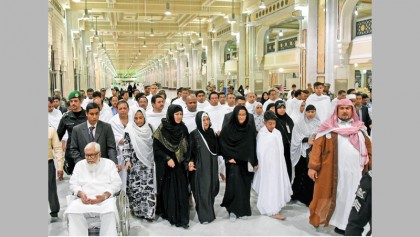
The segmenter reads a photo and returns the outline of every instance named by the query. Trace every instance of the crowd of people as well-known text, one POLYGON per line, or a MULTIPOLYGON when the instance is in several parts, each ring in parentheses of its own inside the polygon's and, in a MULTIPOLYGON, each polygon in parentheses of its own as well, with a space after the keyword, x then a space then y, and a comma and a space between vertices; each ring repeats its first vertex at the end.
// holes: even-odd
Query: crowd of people
POLYGON ((167 98, 165 91, 159 89, 159 84, 129 87, 122 92, 116 87, 111 88, 112 96, 107 98, 105 88, 95 92, 92 88, 69 93, 68 100, 60 97, 60 90, 48 98, 49 144, 49 161, 48 182, 51 221, 56 221, 59 208, 56 186, 56 174, 59 181, 63 179, 63 171, 70 176, 71 192, 78 198, 65 210, 65 217, 69 222, 69 235, 81 235, 87 233, 86 221, 81 213, 99 213, 106 226, 101 234, 116 234, 113 229, 117 218, 113 218, 116 209, 110 203, 115 193, 121 191, 127 193, 131 215, 153 222, 159 216, 176 226, 189 229, 189 205, 193 199, 199 222, 206 225, 217 218, 214 211, 215 199, 220 190, 220 182, 226 182, 226 187, 221 205, 225 207, 230 220, 245 219, 251 215, 250 193, 252 188, 257 194, 257 208, 261 214, 284 221, 288 217, 280 212, 288 202, 301 202, 310 208, 309 223, 315 227, 332 224, 338 234, 359 233, 370 218, 350 217, 361 213, 357 197, 365 199, 358 186, 362 176, 372 169, 372 132, 371 105, 369 95, 358 93, 354 90, 339 91, 336 98, 323 83, 315 82, 313 88, 308 82, 308 88, 302 90, 293 85, 283 101, 282 90, 274 87, 259 97, 247 87, 236 90, 230 85, 225 92, 217 92, 215 86, 209 86, 208 91, 199 90, 193 93, 187 88, 178 88, 176 98, 167 98), (54 157, 58 161, 57 172, 53 162, 54 157))

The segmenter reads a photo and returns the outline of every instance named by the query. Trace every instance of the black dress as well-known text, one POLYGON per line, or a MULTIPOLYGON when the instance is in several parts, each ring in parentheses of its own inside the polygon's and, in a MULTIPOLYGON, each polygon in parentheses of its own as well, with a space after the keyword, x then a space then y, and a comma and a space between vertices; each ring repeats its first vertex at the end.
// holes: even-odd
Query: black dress
MULTIPOLYGON (((294 123, 292 119, 286 113, 283 115, 279 115, 277 112, 277 108, 276 111, 277 118, 276 125, 276 129, 278 129, 281 133, 283 142, 284 150, 284 155, 286 163, 289 179, 291 182, 292 174, 292 167, 290 149, 291 144, 292 132, 294 125, 294 123)), ((276 109, 278 105, 278 104, 285 103, 281 101, 277 101, 275 104, 276 109)))
POLYGON ((181 226, 189 224, 189 211, 188 190, 188 186, 186 166, 184 162, 180 164, 176 158, 174 152, 170 152, 158 139, 154 139, 153 144, 156 168, 157 184, 157 208, 156 213, 161 214, 162 218, 167 219, 172 225, 181 226), (175 162, 175 166, 173 169, 166 164, 171 159, 175 162))
POLYGON ((230 120, 227 125, 223 127, 220 136, 220 150, 226 164, 226 188, 223 200, 221 206, 225 207, 229 213, 234 213, 237 217, 250 216, 251 214, 250 198, 251 184, 254 173, 248 171, 248 162, 253 166, 259 165, 256 155, 256 130, 255 126, 251 125, 249 121, 249 115, 245 107, 240 105, 235 107, 230 120), (238 119, 238 114, 240 110, 244 110, 246 113, 246 119, 243 124, 239 124, 238 119), (236 164, 229 163, 229 159, 234 159, 236 164))
POLYGON ((162 123, 153 134, 153 143, 154 157, 156 168, 157 194, 157 201, 156 214, 161 214, 162 218, 167 219, 173 226, 188 228, 189 220, 189 208, 187 171, 186 167, 188 148, 188 128, 181 122, 176 124, 174 117, 175 113, 182 111, 182 107, 178 105, 169 105, 166 118, 162 118, 162 123), (172 159, 175 165, 173 168, 168 166, 168 162, 172 159))
MULTIPOLYGON (((199 131, 196 129, 190 133, 189 145, 190 149, 189 161, 194 162, 195 170, 189 173, 191 177, 191 189, 193 193, 196 205, 196 209, 200 223, 213 221, 216 218, 214 210, 214 206, 215 198, 219 192, 218 163, 218 155, 210 152, 201 136, 199 131)), ((215 143, 217 142, 214 136, 215 143)))

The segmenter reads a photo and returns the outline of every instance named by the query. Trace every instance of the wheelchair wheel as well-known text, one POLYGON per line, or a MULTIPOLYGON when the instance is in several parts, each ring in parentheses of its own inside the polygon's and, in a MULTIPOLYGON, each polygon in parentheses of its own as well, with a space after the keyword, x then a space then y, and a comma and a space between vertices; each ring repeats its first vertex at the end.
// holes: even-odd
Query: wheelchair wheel
POLYGON ((129 223, 129 216, 128 198, 125 193, 126 192, 121 192, 119 196, 118 203, 117 207, 118 207, 119 216, 120 220, 120 231, 122 236, 128 236, 130 226, 129 223))

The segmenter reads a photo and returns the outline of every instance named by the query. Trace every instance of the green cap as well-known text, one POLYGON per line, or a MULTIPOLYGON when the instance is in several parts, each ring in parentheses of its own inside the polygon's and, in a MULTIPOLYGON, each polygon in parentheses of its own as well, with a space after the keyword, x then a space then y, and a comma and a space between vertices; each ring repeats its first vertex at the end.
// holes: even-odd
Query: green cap
POLYGON ((81 97, 81 93, 77 90, 72 91, 69 95, 68 98, 70 100, 74 98, 78 98, 81 97))

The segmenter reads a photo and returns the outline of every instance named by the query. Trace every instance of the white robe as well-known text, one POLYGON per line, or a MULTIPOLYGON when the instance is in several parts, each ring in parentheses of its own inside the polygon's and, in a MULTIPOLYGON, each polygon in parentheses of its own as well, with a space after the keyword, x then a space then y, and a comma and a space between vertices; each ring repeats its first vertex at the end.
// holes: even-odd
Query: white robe
MULTIPOLYGON (((350 212, 356 196, 356 192, 362 176, 361 165, 363 162, 359 152, 350 142, 349 138, 338 134, 338 172, 336 202, 336 206, 329 223, 334 226, 338 227, 340 229, 345 230, 347 225, 350 212)), ((339 127, 351 127, 350 123, 343 124, 339 123, 339 127)))
MULTIPOLYGON (((226 106, 222 105, 212 106, 210 103, 209 106, 205 110, 209 116, 211 122, 211 126, 215 133, 221 131, 224 118, 224 117, 227 112, 226 106)), ((226 169, 223 157, 222 156, 218 156, 218 167, 219 173, 223 174, 224 176, 226 173, 226 169)))
POLYGON ((103 108, 100 112, 99 119, 100 120, 104 122, 109 123, 113 116, 114 116, 111 110, 108 105, 108 109, 104 108, 106 107, 104 105, 103 108))
POLYGON ((281 99, 274 100, 274 101, 270 99, 268 99, 265 103, 264 101, 263 108, 263 114, 265 112, 267 107, 270 103, 274 103, 279 100, 281 99))
POLYGON ((289 99, 287 100, 285 104, 286 104, 286 112, 289 116, 291 115, 294 108, 294 104, 299 100, 295 97, 291 99, 289 99))
POLYGON ((48 112, 48 122, 49 126, 53 127, 56 131, 57 130, 59 123, 62 117, 62 114, 60 110, 54 108, 52 112, 48 112))
POLYGON ((182 97, 180 98, 179 98, 173 101, 172 104, 180 105, 182 108, 186 107, 186 103, 187 102, 183 101, 182 97))
POLYGON ((188 129, 188 132, 191 133, 191 131, 192 131, 197 128, 197 126, 195 120, 196 115, 198 111, 192 112, 191 112, 186 108, 184 108, 183 111, 183 116, 182 120, 188 129))
POLYGON ((220 105, 215 106, 209 105, 205 110, 209 115, 213 130, 216 134, 219 131, 221 131, 224 117, 227 111, 226 108, 220 105))
POLYGON ((322 124, 331 114, 330 112, 331 110, 331 105, 330 101, 331 101, 329 96, 323 95, 319 96, 315 94, 313 94, 309 96, 306 101, 306 106, 308 106, 310 104, 314 105, 316 109, 316 113, 317 113, 319 118, 322 124))
POLYGON ((257 207, 261 214, 270 216, 279 213, 282 207, 283 207, 291 200, 292 190, 288 175, 284 154, 284 149, 282 141, 281 132, 274 128, 272 132, 269 132, 266 125, 259 130, 257 137, 257 146, 258 168, 255 174, 252 187, 258 194, 257 207))
POLYGON ((80 191, 84 192, 88 198, 96 198, 96 195, 101 195, 106 191, 111 192, 111 197, 100 203, 94 205, 82 203, 80 198, 73 200, 66 209, 64 213, 64 218, 67 219, 67 214, 76 213, 107 213, 111 212, 114 213, 117 220, 119 219, 115 198, 112 196, 121 189, 122 182, 115 166, 115 163, 106 158, 100 158, 96 171, 91 173, 88 169, 87 159, 82 160, 76 164, 73 173, 70 178, 69 185, 70 183, 70 190, 75 196, 80 191))
POLYGON ((126 190, 127 172, 125 168, 125 163, 122 154, 123 144, 120 144, 120 140, 123 139, 125 134, 124 129, 125 129, 120 119, 118 114, 113 117, 112 118, 109 123, 110 123, 114 134, 116 146, 118 164, 120 164, 122 168, 120 172, 120 176, 122 181, 122 186, 121 190, 125 192, 126 190))
POLYGON ((297 100, 293 102, 291 106, 292 106, 292 110, 290 114, 288 112, 288 114, 295 124, 302 118, 304 112, 302 112, 300 111, 300 107, 303 102, 303 100, 299 100, 295 99, 297 100))
POLYGON ((205 111, 206 109, 206 107, 210 106, 210 103, 207 101, 203 101, 205 102, 201 103, 197 101, 197 111, 205 111))
POLYGON ((246 109, 247 109, 248 113, 253 114, 254 114, 256 105, 257 103, 255 100, 253 104, 252 102, 252 104, 247 101, 245 105, 246 109))
POLYGON ((163 110, 161 113, 157 113, 153 112, 153 108, 152 110, 147 110, 146 112, 146 116, 148 120, 148 122, 152 127, 154 132, 158 128, 161 123, 161 119, 166 117, 166 114, 163 110))

